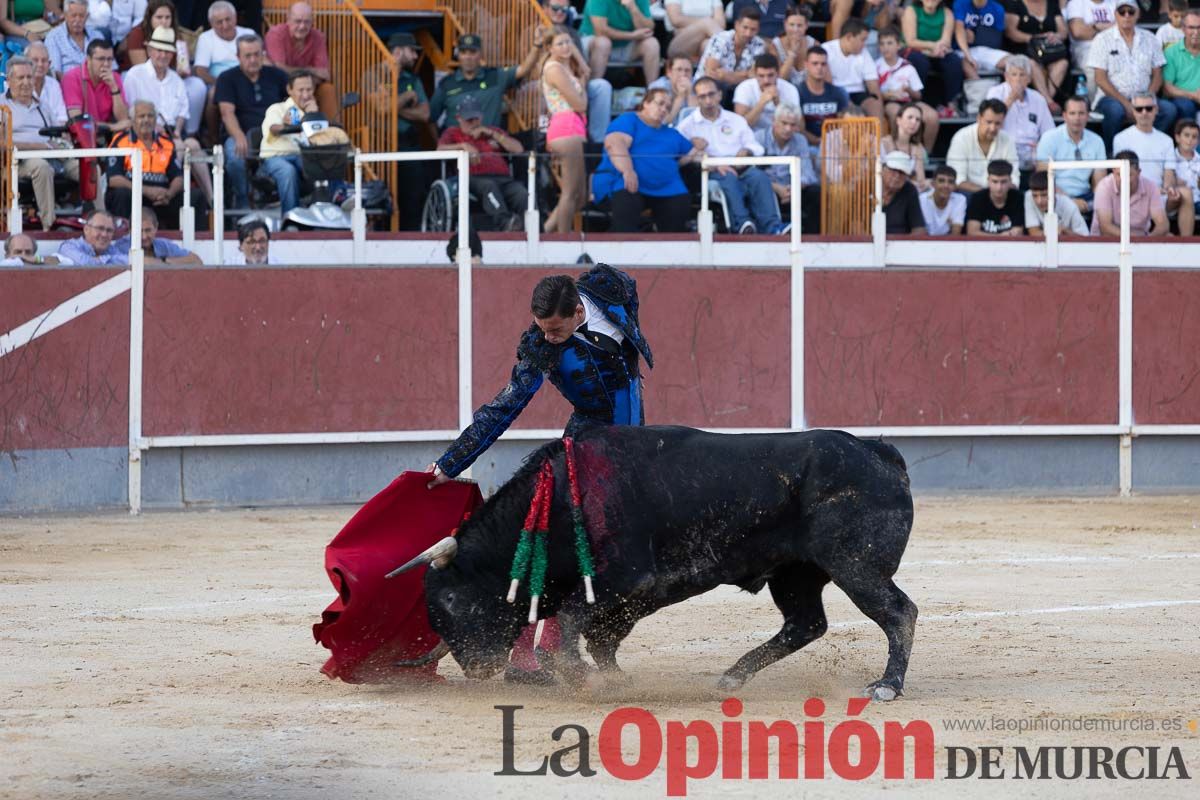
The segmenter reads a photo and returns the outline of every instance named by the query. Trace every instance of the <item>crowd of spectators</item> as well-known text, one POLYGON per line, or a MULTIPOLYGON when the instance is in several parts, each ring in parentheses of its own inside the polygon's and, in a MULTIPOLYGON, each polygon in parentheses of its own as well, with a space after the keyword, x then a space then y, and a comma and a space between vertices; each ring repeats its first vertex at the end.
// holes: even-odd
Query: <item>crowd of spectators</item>
MULTIPOLYGON (((1120 228, 1113 179, 1103 170, 1058 168, 1053 199, 1047 197, 1046 163, 1126 157, 1134 166, 1132 221, 1137 232, 1193 234, 1200 199, 1197 114, 1200 109, 1200 10, 1188 10, 1186 0, 1166 0, 1167 21, 1125 0, 541 0, 550 25, 537 30, 518 64, 484 64, 481 35, 469 31, 454 42, 455 69, 430 83, 417 38, 409 31, 392 33, 386 43, 400 75, 335 76, 326 37, 307 2, 294 3, 284 21, 261 34, 260 4, 176 3, 171 0, 66 0, 42 3, 46 24, 0 11, 0 32, 26 52, 8 59, 4 103, 12 113, 14 147, 43 149, 69 144, 71 134, 43 135, 84 112, 106 130, 112 145, 143 150, 143 197, 133 197, 130 158, 109 158, 93 206, 108 217, 128 217, 135 203, 151 208, 166 229, 177 227, 183 182, 193 180, 201 203, 214 195, 204 167, 183 175, 181 154, 223 144, 229 208, 252 206, 256 173, 272 184, 281 217, 299 204, 305 187, 297 135, 283 130, 315 112, 336 123, 342 114, 338 89, 361 89, 373 107, 397 95, 399 149, 467 150, 472 185, 485 228, 520 230, 529 198, 513 159, 534 148, 553 155, 556 203, 539 222, 547 233, 571 231, 589 202, 606 215, 614 232, 686 230, 695 212, 699 158, 769 154, 800 157, 802 196, 794 199, 786 167, 716 167, 710 177, 723 195, 731 233, 785 235, 790 203, 800 201, 805 230, 816 231, 822 171, 835 153, 821 151, 822 125, 844 115, 880 121, 884 210, 889 234, 1039 235, 1052 201, 1062 233, 1085 235, 1120 228), (542 124, 531 134, 510 133, 507 123, 513 93, 535 80, 542 124), (182 26, 200 18, 208 27, 196 37, 182 26)), ((31 184, 36 221, 45 230, 56 225, 55 180, 79 181, 79 164, 73 159, 22 159, 19 175, 31 184)), ((426 164, 402 164, 396 200, 404 228, 417 225, 432 175, 426 164)), ((115 244, 89 240, 97 258, 115 244)))

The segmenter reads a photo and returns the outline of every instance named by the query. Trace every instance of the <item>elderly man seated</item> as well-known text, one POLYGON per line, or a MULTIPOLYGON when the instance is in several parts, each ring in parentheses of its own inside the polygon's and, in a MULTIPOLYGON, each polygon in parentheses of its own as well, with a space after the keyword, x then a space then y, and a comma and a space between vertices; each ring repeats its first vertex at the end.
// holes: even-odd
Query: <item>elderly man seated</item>
MULTIPOLYGON (((202 265, 202 260, 198 255, 168 239, 158 237, 159 221, 154 208, 147 206, 142 207, 140 246, 144 252, 143 258, 145 264, 189 265, 202 265)), ((114 246, 128 253, 131 248, 132 237, 128 234, 115 242, 114 246)))
POLYGON ((78 266, 128 265, 128 249, 123 250, 113 242, 115 224, 113 216, 105 211, 95 210, 86 215, 83 236, 65 241, 59 248, 59 254, 78 266))
POLYGON ((45 41, 51 60, 51 66, 54 76, 60 79, 70 70, 85 63, 87 45, 96 39, 107 40, 105 32, 88 24, 88 0, 66 0, 63 4, 63 13, 64 21, 48 32, 45 41))
POLYGON ((288 99, 268 107, 262 123, 262 142, 259 155, 263 160, 262 168, 275 182, 280 200, 280 211, 281 217, 298 205, 303 173, 298 144, 301 134, 285 134, 281 132, 284 127, 300 124, 305 114, 318 111, 318 105, 314 97, 314 76, 306 70, 298 70, 290 75, 287 82, 288 99))
POLYGON ((313 8, 307 2, 296 2, 290 6, 285 24, 272 26, 267 32, 264 39, 267 62, 289 73, 303 69, 311 74, 315 84, 314 96, 319 109, 329 120, 336 121, 340 113, 340 102, 331 78, 328 49, 325 34, 313 26, 313 8))
POLYGON ((918 193, 910 179, 916 167, 911 156, 901 151, 894 150, 885 157, 882 179, 883 187, 882 203, 886 221, 886 233, 891 234, 926 234, 926 229, 918 193))
POLYGON ((26 266, 63 264, 70 263, 55 256, 41 257, 37 252, 37 244, 28 234, 12 234, 4 241, 4 258, 0 261, 0 265, 7 266, 26 266))
POLYGON ((1045 97, 1030 87, 1032 76, 1032 62, 1025 55, 1013 54, 1006 59, 1004 68, 1005 80, 988 91, 987 98, 1002 101, 1007 109, 1002 128, 1008 134, 1015 144, 1020 169, 1027 172, 1033 170, 1036 164, 1038 143, 1043 135, 1054 128, 1053 118, 1045 97))
POLYGON ((529 198, 524 183, 513 178, 508 162, 502 153, 515 154, 524 151, 520 142, 499 128, 482 124, 483 108, 472 96, 458 104, 457 115, 458 126, 446 128, 438 143, 438 150, 464 150, 472 154, 470 168, 470 183, 472 191, 480 198, 494 228, 498 230, 520 230, 523 222, 522 215, 529 198))
POLYGON ((158 132, 156 128, 157 112, 155 106, 146 100, 134 103, 134 124, 131 130, 123 132, 112 140, 111 146, 115 148, 136 148, 142 150, 142 196, 136 199, 133 194, 133 174, 132 155, 109 158, 106 208, 118 217, 131 218, 134 201, 140 204, 147 201, 157 209, 170 228, 178 228, 180 209, 182 205, 183 175, 177 160, 174 142, 167 134, 158 132))
MULTIPOLYGON (((771 128, 755 132, 755 139, 764 149, 764 156, 794 156, 799 158, 801 170, 801 209, 802 229, 804 233, 819 233, 820 211, 820 177, 814 157, 816 149, 809 145, 804 133, 804 119, 798 105, 783 103, 776 109, 771 128)), ((771 182, 771 187, 782 207, 792 203, 790 167, 783 165, 772 165, 764 169, 771 182)))
MULTIPOLYGON (((195 155, 202 155, 201 146, 195 138, 183 136, 190 125, 190 106, 184 81, 170 65, 176 54, 175 31, 168 27, 161 27, 154 30, 150 40, 146 42, 147 61, 132 67, 125 75, 126 100, 131 104, 143 100, 153 103, 157 111, 158 128, 172 136, 177 159, 181 160, 185 148, 195 155)), ((212 186, 206 164, 196 163, 192 167, 192 174, 208 202, 212 202, 212 186)))
POLYGON ((193 66, 196 77, 200 78, 209 88, 204 113, 204 126, 213 142, 218 140, 219 108, 215 95, 217 79, 223 73, 239 65, 237 39, 243 36, 255 35, 255 31, 236 25, 237 11, 233 4, 224 0, 218 0, 209 7, 207 14, 209 30, 203 32, 197 39, 193 66))
MULTIPOLYGON (((38 131, 48 124, 64 124, 66 120, 47 117, 46 112, 34 96, 34 69, 29 60, 22 57, 14 57, 8 61, 8 90, 0 99, 0 105, 7 106, 12 115, 12 136, 14 150, 44 150, 53 146, 52 142, 38 131)), ((56 221, 54 179, 58 171, 77 182, 79 177, 78 162, 74 159, 56 159, 53 164, 50 160, 39 159, 23 159, 18 162, 18 176, 32 182, 39 220, 44 231, 51 229, 56 221)))

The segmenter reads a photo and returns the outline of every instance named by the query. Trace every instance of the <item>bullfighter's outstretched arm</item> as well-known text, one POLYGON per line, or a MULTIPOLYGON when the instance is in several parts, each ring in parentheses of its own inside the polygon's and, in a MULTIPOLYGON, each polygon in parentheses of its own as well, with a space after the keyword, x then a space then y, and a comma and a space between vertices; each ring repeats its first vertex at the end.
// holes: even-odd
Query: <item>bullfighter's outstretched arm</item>
POLYGON ((449 477, 455 477, 468 468, 512 423, 527 405, 541 386, 544 378, 542 372, 529 357, 519 357, 508 384, 489 402, 475 411, 472 424, 465 429, 435 463, 443 474, 449 477))

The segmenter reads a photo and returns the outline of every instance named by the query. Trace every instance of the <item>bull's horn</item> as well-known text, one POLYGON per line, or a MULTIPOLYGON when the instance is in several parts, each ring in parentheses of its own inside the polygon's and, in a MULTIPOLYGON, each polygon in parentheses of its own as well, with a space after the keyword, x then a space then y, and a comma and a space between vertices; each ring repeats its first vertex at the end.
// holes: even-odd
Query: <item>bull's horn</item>
POLYGON ((415 659, 394 662, 394 666, 410 668, 421 667, 445 657, 450 651, 449 646, 442 640, 435 648, 428 653, 415 659))
POLYGON ((440 569, 446 567, 455 557, 457 550, 457 541, 452 537, 446 537, 441 540, 408 562, 388 573, 385 577, 389 579, 422 565, 430 564, 435 568, 440 569))

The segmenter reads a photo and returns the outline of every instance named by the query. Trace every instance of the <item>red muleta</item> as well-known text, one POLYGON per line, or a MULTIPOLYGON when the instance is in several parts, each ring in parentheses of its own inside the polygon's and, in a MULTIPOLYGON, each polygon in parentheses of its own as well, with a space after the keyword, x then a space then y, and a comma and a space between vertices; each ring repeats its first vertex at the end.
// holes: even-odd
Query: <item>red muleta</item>
POLYGON ((325 568, 339 596, 322 614, 322 621, 313 626, 314 638, 333 653, 322 669, 323 674, 352 683, 385 682, 399 679, 437 680, 437 661, 415 668, 394 666, 396 661, 416 659, 430 652, 441 641, 429 625, 423 587, 424 568, 387 580, 384 576, 398 564, 403 564, 457 529, 483 501, 477 484, 455 480, 432 491, 426 488, 433 475, 419 472, 405 472, 366 504, 354 516, 325 549, 325 568))

